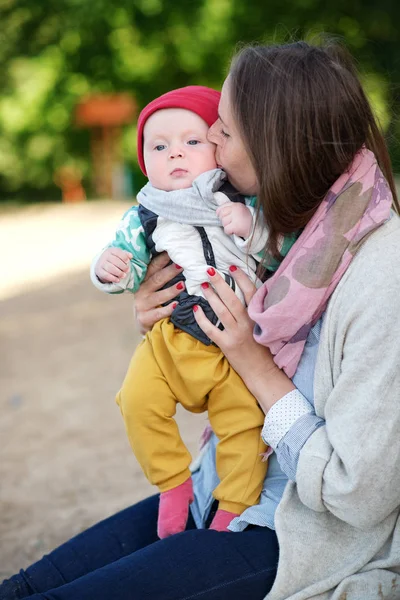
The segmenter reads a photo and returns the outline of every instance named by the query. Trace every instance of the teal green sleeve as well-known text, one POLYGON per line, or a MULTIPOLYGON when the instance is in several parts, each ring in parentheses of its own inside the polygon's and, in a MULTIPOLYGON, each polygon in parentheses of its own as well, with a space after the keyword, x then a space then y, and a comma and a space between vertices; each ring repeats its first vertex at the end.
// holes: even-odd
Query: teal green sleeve
POLYGON ((245 199, 246 205, 254 208, 256 205, 257 201, 257 197, 255 196, 246 196, 245 199))
MULTIPOLYGON (((257 254, 260 261, 267 270, 274 272, 277 270, 281 263, 281 261, 279 261, 272 256, 263 252, 257 254)), ((283 242, 282 247, 280 251, 281 256, 285 257, 288 253, 298 237, 298 233, 293 233, 291 234, 286 234, 283 238, 283 242)))
POLYGON ((144 279, 147 271, 147 267, 151 259, 151 255, 147 246, 144 231, 138 213, 138 207, 134 206, 127 211, 120 222, 113 241, 106 247, 116 247, 129 252, 132 254, 130 274, 126 276, 128 277, 123 289, 115 289, 110 293, 121 293, 126 290, 135 293, 144 279))
MULTIPOLYGON (((279 266, 281 261, 276 260, 274 257, 262 251, 253 256, 260 261, 266 269, 273 272, 277 270, 279 266)), ((283 242, 282 247, 280 251, 281 256, 285 257, 297 239, 300 233, 292 233, 283 236, 283 242)), ((256 196, 252 196, 250 197, 246 197, 246 204, 254 208, 256 206, 257 200, 256 196)))

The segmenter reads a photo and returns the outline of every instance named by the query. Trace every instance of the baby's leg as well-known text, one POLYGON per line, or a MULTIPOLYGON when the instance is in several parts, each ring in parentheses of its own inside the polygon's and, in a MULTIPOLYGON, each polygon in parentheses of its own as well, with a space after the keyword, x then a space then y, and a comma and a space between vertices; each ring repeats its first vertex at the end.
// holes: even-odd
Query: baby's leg
POLYGON ((229 372, 224 380, 213 389, 209 396, 208 407, 209 416, 212 427, 219 440, 216 452, 216 467, 221 482, 214 491, 214 496, 219 502, 219 508, 210 527, 220 530, 225 530, 234 516, 241 514, 245 509, 258 503, 267 469, 267 463, 262 461, 261 454, 266 451, 266 447, 261 438, 261 432, 264 420, 264 415, 257 403, 233 368, 228 365, 229 372))
POLYGON ((188 519, 189 505, 193 500, 192 482, 189 467, 191 456, 181 438, 174 417, 176 410, 177 400, 159 366, 148 336, 137 349, 129 367, 125 380, 117 398, 125 423, 131 446, 148 480, 159 488, 161 492, 158 523, 158 536, 163 538, 184 530, 188 519))
POLYGON ((173 418, 176 412, 177 401, 176 397, 172 392, 169 384, 158 364, 150 338, 146 337, 136 350, 128 369, 123 385, 116 398, 124 420, 129 440, 136 457, 150 483, 157 486, 161 492, 170 490, 185 482, 190 476, 189 465, 191 460, 191 456, 180 436, 177 424, 173 418))
MULTIPOLYGON (((193 498, 189 468, 190 456, 179 435, 177 426, 173 418, 178 400, 190 412, 202 412, 206 410, 208 400, 213 394, 219 403, 217 389, 225 384, 227 377, 233 379, 227 392, 230 398, 235 396, 235 387, 244 389, 248 398, 254 405, 255 401, 246 389, 219 349, 214 346, 206 346, 188 334, 176 329, 170 322, 165 320, 156 324, 135 353, 121 391, 117 397, 125 422, 132 447, 148 479, 159 487, 161 493, 159 528, 160 538, 183 530, 187 517, 188 506, 193 498)), ((228 427, 226 435, 231 433, 228 427)))

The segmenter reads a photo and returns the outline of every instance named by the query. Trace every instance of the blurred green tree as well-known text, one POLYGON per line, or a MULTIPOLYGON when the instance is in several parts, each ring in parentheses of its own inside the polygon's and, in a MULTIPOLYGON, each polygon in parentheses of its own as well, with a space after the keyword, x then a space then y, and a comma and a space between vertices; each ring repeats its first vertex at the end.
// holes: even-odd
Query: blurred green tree
MULTIPOLYGON (((364 83, 382 123, 388 134, 395 166, 400 172, 400 151, 394 142, 399 134, 400 68, 398 51, 400 34, 396 25, 400 16, 400 4, 393 0, 382 0, 378 5, 371 0, 329 3, 322 0, 275 0, 249 3, 239 0, 96 0, 0 0, 0 198, 21 197, 34 200, 60 196, 53 180, 54 172, 61 166, 70 164, 80 169, 87 178, 89 167, 89 136, 87 131, 77 129, 73 122, 73 110, 80 98, 88 93, 128 91, 134 94, 140 107, 156 96, 174 87, 191 84, 204 84, 216 87, 220 86, 237 42, 272 40, 280 42, 292 35, 303 37, 324 31, 341 36, 358 60, 364 83)), ((124 155, 128 164, 135 165, 135 126, 131 125, 124 132, 124 155)))

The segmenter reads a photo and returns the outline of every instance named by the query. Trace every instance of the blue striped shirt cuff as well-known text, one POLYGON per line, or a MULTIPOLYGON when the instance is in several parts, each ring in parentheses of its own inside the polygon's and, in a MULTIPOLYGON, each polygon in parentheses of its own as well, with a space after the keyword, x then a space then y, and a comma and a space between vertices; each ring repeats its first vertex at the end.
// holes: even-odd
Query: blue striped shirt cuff
POLYGON ((282 470, 291 481, 296 481, 296 475, 300 452, 302 448, 308 439, 317 429, 325 424, 324 420, 313 413, 309 413, 304 415, 298 419, 281 441, 275 450, 278 462, 282 470))
POLYGON ((312 404, 296 389, 287 394, 273 405, 266 416, 262 433, 262 440, 274 449, 281 469, 291 480, 295 481, 300 451, 307 440, 320 426, 324 425, 324 420, 316 416, 312 404))

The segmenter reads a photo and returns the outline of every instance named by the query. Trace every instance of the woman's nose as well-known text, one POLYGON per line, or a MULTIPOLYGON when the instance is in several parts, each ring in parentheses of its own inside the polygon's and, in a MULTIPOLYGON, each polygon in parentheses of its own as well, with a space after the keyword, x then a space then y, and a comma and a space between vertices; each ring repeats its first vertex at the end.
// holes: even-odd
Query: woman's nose
POLYGON ((218 121, 215 121, 210 127, 207 133, 207 138, 209 142, 216 144, 218 143, 218 138, 216 134, 216 126, 218 121))

